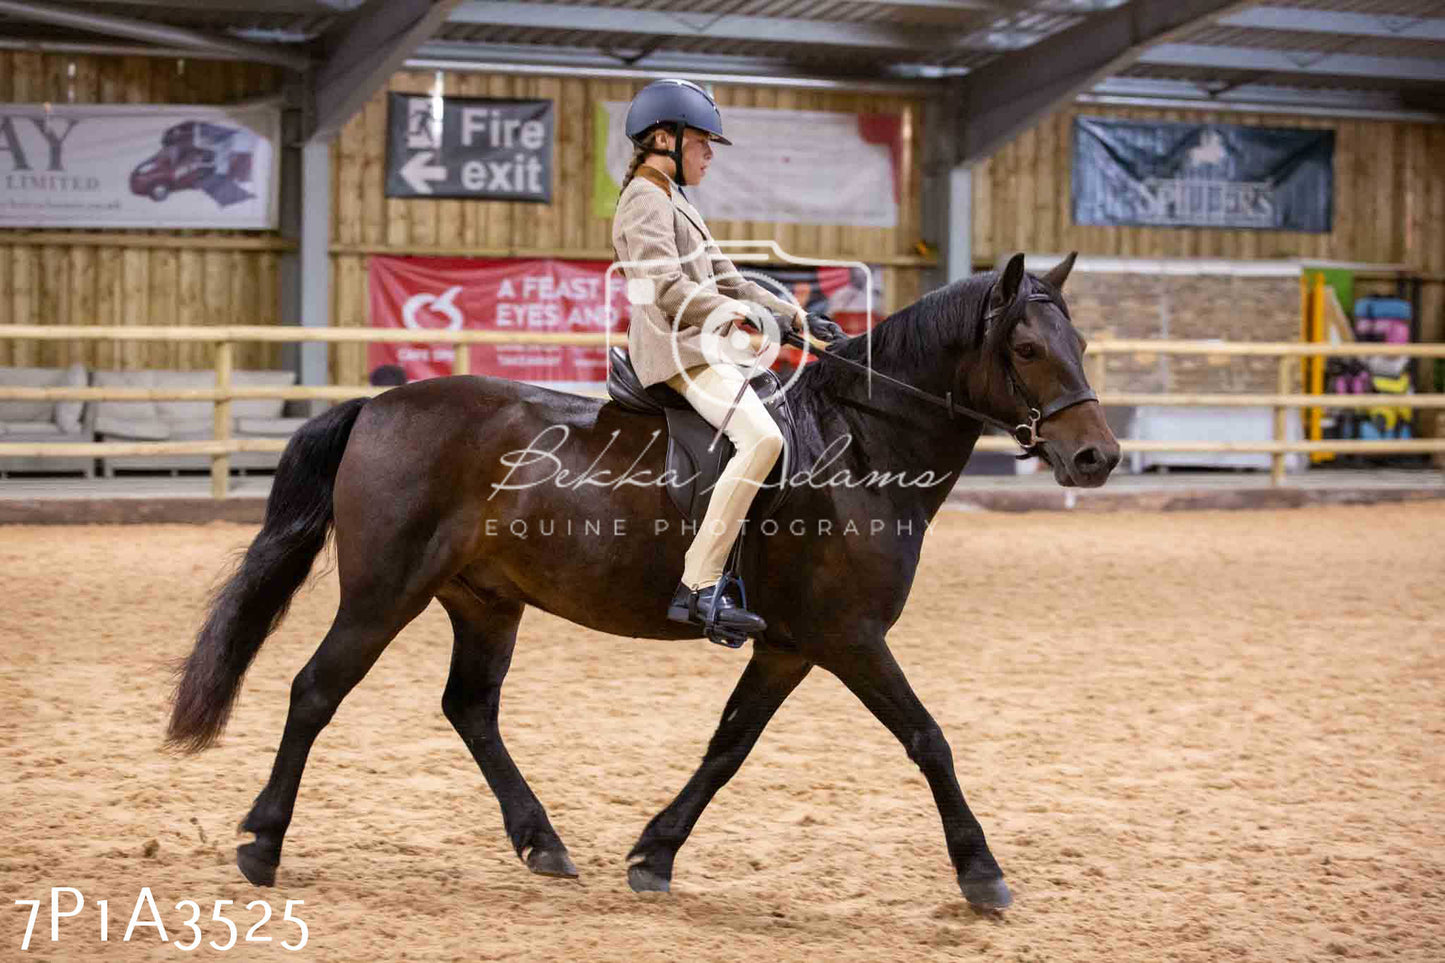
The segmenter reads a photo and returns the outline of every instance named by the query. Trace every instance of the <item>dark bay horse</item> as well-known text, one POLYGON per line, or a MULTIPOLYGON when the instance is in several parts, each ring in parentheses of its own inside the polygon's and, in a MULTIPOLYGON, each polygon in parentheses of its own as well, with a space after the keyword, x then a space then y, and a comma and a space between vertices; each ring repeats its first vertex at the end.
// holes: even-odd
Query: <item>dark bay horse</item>
MULTIPOLYGON (((664 617, 693 532, 684 530, 662 486, 663 446, 652 439, 662 420, 594 399, 495 378, 462 376, 422 381, 342 404, 305 424, 280 460, 261 531, 215 597, 176 687, 167 742, 184 750, 202 750, 221 734, 249 663, 286 610, 333 528, 341 597, 333 625, 292 684, 288 718, 269 780, 240 826, 256 838, 238 847, 238 866, 252 884, 273 885, 308 751, 337 708, 402 628, 438 598, 455 628, 454 649, 441 707, 473 755, 501 808, 506 832, 520 858, 534 873, 575 877, 569 853, 499 737, 498 704, 523 612, 529 604, 600 632, 651 639, 697 638, 695 630, 664 617), (514 536, 520 521, 533 537, 514 536)), ((907 601, 927 524, 940 508, 980 436, 980 422, 953 417, 876 380, 870 393, 861 373, 822 358, 802 370, 788 395, 801 429, 789 470, 820 469, 796 486, 774 521, 744 536, 739 565, 753 609, 767 620, 698 769, 675 799, 648 824, 629 856, 628 881, 637 890, 668 890, 677 853, 712 797, 735 773, 777 708, 816 664, 836 675, 898 739, 929 782, 961 891, 976 908, 1001 909, 1011 903, 1010 891, 956 780, 950 746, 893 659, 885 638, 907 601)), ((978 275, 939 289, 874 327, 872 369, 1013 424, 1024 417, 1021 390, 1046 409, 1050 400, 1086 390, 1082 338, 1071 324, 1061 291, 1074 257, 1041 278, 1026 274, 1018 254, 1003 272, 978 275)), ((1043 420, 1041 453, 1063 485, 1101 486, 1119 460, 1119 449, 1095 400, 1073 405, 1043 420)), ((832 345, 839 356, 865 360, 865 335, 832 345)))

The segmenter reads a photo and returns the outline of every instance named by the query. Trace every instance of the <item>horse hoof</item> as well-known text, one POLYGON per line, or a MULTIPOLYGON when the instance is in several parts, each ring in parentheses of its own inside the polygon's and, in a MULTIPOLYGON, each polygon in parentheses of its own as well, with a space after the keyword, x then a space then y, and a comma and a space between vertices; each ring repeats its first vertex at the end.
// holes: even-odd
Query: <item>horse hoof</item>
POLYGON ((997 912, 1008 908, 1013 900, 1012 894, 1002 878, 986 879, 960 880, 959 885, 969 905, 976 910, 997 912))
POLYGON ((670 880, 642 866, 633 866, 628 868, 628 882, 631 889, 636 893, 651 892, 670 893, 670 880))
POLYGON ((260 887, 271 887, 275 885, 276 871, 278 864, 270 862, 258 855, 255 843, 247 843, 237 848, 237 864, 243 875, 252 885, 260 887))
POLYGON ((578 878, 578 870, 565 849, 538 849, 534 848, 527 855, 525 862, 530 871, 539 875, 572 879, 578 878))

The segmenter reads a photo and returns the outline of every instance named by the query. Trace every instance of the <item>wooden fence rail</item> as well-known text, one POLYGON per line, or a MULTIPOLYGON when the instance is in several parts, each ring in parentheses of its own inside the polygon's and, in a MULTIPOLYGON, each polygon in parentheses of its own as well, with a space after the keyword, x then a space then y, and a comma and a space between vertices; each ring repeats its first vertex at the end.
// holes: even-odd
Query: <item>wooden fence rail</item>
MULTIPOLYGON (((1089 345, 1093 381, 1104 405, 1195 407, 1269 407, 1275 411, 1273 441, 1122 441, 1124 452, 1271 453, 1273 484, 1283 484, 1287 453, 1395 454, 1445 452, 1445 439, 1292 441, 1286 439, 1286 413, 1289 408, 1398 407, 1445 408, 1445 394, 1393 395, 1328 395, 1291 393, 1291 378, 1300 357, 1377 355, 1445 358, 1445 344, 1327 344, 1099 339, 1089 345), (1277 357, 1279 364, 1277 394, 1178 394, 1110 393, 1104 390, 1103 356, 1114 354, 1142 356, 1181 355, 1277 357)), ((548 344, 601 346, 621 339, 601 333, 462 331, 280 326, 228 326, 206 327, 0 325, 0 339, 155 341, 189 341, 215 344, 215 388, 0 387, 0 400, 174 401, 211 401, 214 405, 214 440, 184 442, 118 442, 50 443, 0 442, 0 456, 47 457, 113 457, 137 455, 207 455, 211 457, 212 495, 224 499, 228 488, 230 455, 240 452, 280 452, 286 439, 232 439, 230 403, 246 399, 340 400, 377 394, 388 389, 363 385, 271 387, 236 387, 231 380, 235 344, 242 342, 389 342, 465 344, 548 344)), ((1011 451, 1016 447, 1009 438, 987 436, 979 440, 979 451, 1011 451)), ((468 352, 456 353, 456 374, 469 373, 468 352)))
MULTIPOLYGON (((389 389, 367 385, 331 386, 179 388, 162 389, 115 387, 0 387, 0 401, 207 401, 218 402, 265 399, 294 400, 345 400, 356 397, 373 396, 389 389)), ((1101 404, 1114 406, 1209 407, 1272 407, 1301 408, 1322 406, 1321 396, 1301 394, 1170 394, 1101 392, 1101 404)), ((1445 408, 1445 394, 1394 395, 1390 394, 1329 395, 1323 406, 1331 408, 1371 408, 1382 407, 1445 408)))
MULTIPOLYGON (((292 325, 213 326, 0 325, 0 339, 156 341, 176 340, 207 343, 244 342, 412 343, 485 344, 555 344, 602 347, 610 341, 605 333, 566 332, 386 329, 382 328, 309 328, 292 325)), ((1445 358, 1445 343, 1411 344, 1309 344, 1290 342, 1235 342, 1098 338, 1090 343, 1086 352, 1091 355, 1113 354, 1305 357, 1310 356, 1393 356, 1445 358)), ((610 340, 615 344, 624 338, 614 333, 610 340)))

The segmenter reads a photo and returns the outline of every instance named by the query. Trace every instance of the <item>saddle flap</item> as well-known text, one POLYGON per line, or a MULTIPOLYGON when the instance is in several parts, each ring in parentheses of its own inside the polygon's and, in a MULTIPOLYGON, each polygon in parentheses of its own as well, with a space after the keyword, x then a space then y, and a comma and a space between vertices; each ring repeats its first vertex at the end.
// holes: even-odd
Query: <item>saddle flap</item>
POLYGON ((669 481, 668 492, 674 504, 684 519, 695 522, 700 521, 710 500, 712 488, 729 458, 735 453, 735 447, 725 435, 718 440, 717 447, 711 452, 706 451, 717 431, 693 409, 666 409, 667 439, 665 468, 669 481))
MULTIPOLYGON (((725 434, 711 453, 707 449, 717 431, 677 392, 663 383, 643 388, 625 349, 616 345, 609 350, 607 388, 609 398, 627 411, 666 417, 667 439, 665 470, 669 473, 668 493, 683 519, 696 526, 705 515, 715 483, 736 449, 725 434)), ((790 490, 776 483, 789 463, 795 435, 792 413, 778 375, 764 368, 749 380, 753 389, 784 435, 784 451, 764 484, 768 485, 756 495, 750 516, 766 519, 780 507, 790 490)))
MULTIPOLYGON (((719 438, 717 447, 710 453, 707 448, 718 431, 689 405, 686 409, 666 409, 668 438, 665 469, 670 473, 669 495, 684 520, 694 526, 700 524, 707 511, 712 492, 725 465, 735 452, 735 447, 725 435, 719 438)), ((761 399, 764 389, 769 393, 762 401, 782 434, 784 443, 781 455, 754 498, 748 515, 755 520, 767 519, 778 510, 791 492, 790 488, 780 484, 795 449, 795 427, 792 412, 777 376, 769 370, 751 381, 761 399)))

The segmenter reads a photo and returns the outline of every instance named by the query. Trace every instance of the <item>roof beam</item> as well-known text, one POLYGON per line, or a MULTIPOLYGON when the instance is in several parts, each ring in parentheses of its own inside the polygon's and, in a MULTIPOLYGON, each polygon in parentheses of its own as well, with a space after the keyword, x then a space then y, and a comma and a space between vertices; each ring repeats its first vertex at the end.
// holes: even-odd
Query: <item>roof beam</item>
POLYGON ((785 59, 656 51, 639 60, 625 60, 592 49, 534 44, 493 44, 435 41, 421 45, 404 65, 410 69, 492 71, 525 74, 653 79, 680 76, 703 82, 832 89, 865 90, 893 93, 935 94, 942 89, 937 83, 902 79, 873 70, 846 72, 789 63, 785 59))
POLYGON ((707 54, 679 51, 657 50, 635 59, 609 54, 596 49, 542 44, 500 44, 433 40, 419 46, 406 63, 411 69, 450 69, 477 70, 492 66, 546 74, 549 70, 590 71, 596 76, 658 77, 679 76, 745 84, 769 81, 781 85, 845 86, 851 89, 875 88, 900 91, 935 92, 943 89, 935 82, 904 78, 868 63, 854 64, 853 70, 793 63, 782 57, 707 54))
POLYGON ((867 0, 871 4, 884 7, 982 11, 1015 14, 1037 12, 1084 14, 1120 6, 1128 0, 1031 0, 950 0, 867 0))
POLYGON ((1135 106, 1187 107, 1193 109, 1251 111, 1337 117, 1372 117, 1434 123, 1445 122, 1445 113, 1410 109, 1412 105, 1398 93, 1392 91, 1327 88, 1306 88, 1246 83, 1215 94, 1189 81, 1134 77, 1113 77, 1105 80, 1077 98, 1078 102, 1135 106))
POLYGON ((1259 76, 1288 74, 1325 76, 1385 78, 1399 80, 1445 82, 1445 58, 1381 57, 1322 51, 1298 51, 1185 43, 1166 43, 1150 49, 1140 56, 1137 62, 1156 65, 1185 66, 1248 71, 1259 76))
POLYGON ((313 79, 314 112, 307 139, 324 139, 332 136, 356 113, 418 47, 437 32, 457 5, 458 0, 370 0, 328 38, 329 55, 313 79))
POLYGON ((1408 17, 1389 15, 1373 15, 1337 11, 1264 6, 1239 11, 1216 21, 1223 26, 1258 28, 1286 31, 1429 41, 1445 41, 1445 18, 1408 17))
MULTIPOLYGON (((343 14, 360 5, 361 0, 188 0, 185 6, 189 8, 213 11, 229 11, 241 14, 273 14, 330 15, 343 14)), ((87 6, 108 4, 115 5, 157 7, 178 7, 176 0, 82 0, 87 6)))
POLYGON ((430 41, 419 46, 412 55, 412 60, 468 62, 608 69, 627 68, 677 73, 688 76, 703 72, 755 75, 797 74, 797 68, 789 65, 784 59, 752 56, 726 55, 660 50, 649 53, 635 61, 608 54, 596 49, 542 44, 501 44, 447 41, 430 41))
POLYGON ((952 31, 924 25, 902 26, 882 21, 842 22, 757 16, 684 13, 647 9, 523 3, 510 0, 464 0, 449 18, 452 23, 575 31, 591 31, 673 37, 755 41, 773 38, 795 44, 904 50, 952 48, 957 49, 997 49, 980 36, 988 31, 952 31))
POLYGON ((973 163, 984 158, 1053 109, 1107 77, 1133 64, 1149 45, 1168 40, 1204 20, 1230 13, 1248 4, 1226 0, 1135 0, 1122 7, 1090 15, 1077 25, 1023 49, 1004 54, 957 81, 952 88, 961 131, 955 145, 958 163, 973 163))
POLYGON ((39 3, 0 0, 0 13, 22 20, 50 24, 108 36, 121 37, 171 47, 189 48, 204 52, 229 54, 250 61, 275 64, 297 70, 306 70, 311 64, 310 58, 300 51, 255 44, 189 29, 170 26, 158 23, 39 3))
POLYGON ((44 53, 61 53, 100 56, 132 56, 174 59, 241 61, 249 59, 234 53, 190 48, 173 48, 124 44, 107 41, 78 42, 63 40, 23 39, 0 38, 0 50, 9 50, 44 53))
POLYGON ((1017 12, 1017 3, 1010 3, 1005 0, 869 0, 878 6, 904 8, 910 7, 915 8, 993 12, 1017 12))

